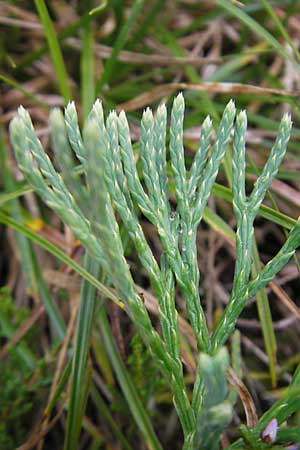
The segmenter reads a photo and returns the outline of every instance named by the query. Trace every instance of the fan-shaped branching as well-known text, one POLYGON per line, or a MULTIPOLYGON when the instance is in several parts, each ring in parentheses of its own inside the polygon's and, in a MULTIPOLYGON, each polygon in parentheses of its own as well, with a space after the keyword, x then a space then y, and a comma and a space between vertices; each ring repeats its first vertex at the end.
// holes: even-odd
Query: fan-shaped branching
POLYGON ((231 100, 226 107, 216 132, 215 143, 211 144, 213 126, 209 116, 204 120, 197 150, 190 169, 186 170, 183 138, 184 118, 184 98, 180 93, 174 100, 171 114, 169 151, 173 178, 168 180, 166 153, 167 110, 163 104, 155 114, 149 109, 144 112, 141 123, 140 154, 142 166, 142 180, 139 176, 125 112, 111 112, 105 122, 101 103, 96 101, 81 133, 74 103, 67 105, 64 117, 59 110, 51 111, 50 128, 55 156, 62 172, 58 174, 37 137, 28 113, 21 107, 10 125, 11 139, 19 166, 28 181, 49 207, 53 209, 73 231, 89 253, 96 259, 124 302, 129 315, 158 362, 173 391, 175 405, 184 433, 184 449, 210 448, 230 419, 231 409, 228 405, 235 396, 228 397, 225 386, 220 395, 210 396, 212 381, 225 384, 226 377, 227 357, 221 348, 234 329, 236 321, 248 299, 269 282, 288 261, 300 244, 300 221, 296 222, 285 243, 276 256, 264 267, 254 280, 249 281, 252 250, 253 223, 259 208, 284 156, 291 131, 291 120, 286 114, 280 124, 277 137, 267 162, 253 188, 251 195, 247 199, 245 187, 245 137, 247 125, 246 112, 241 112, 234 123, 236 113, 234 104, 231 100), (214 332, 210 337, 199 292, 199 272, 197 258, 196 233, 227 147, 233 127, 233 207, 237 222, 236 239, 236 266, 230 300, 214 332), (180 351, 180 344, 175 297, 175 282, 180 289, 185 300, 188 317, 195 334, 199 351, 210 354, 209 359, 200 356, 200 361, 209 361, 211 374, 204 372, 199 364, 191 403, 185 386, 180 351), (115 210, 117 210, 151 283, 158 300, 161 335, 154 329, 144 304, 137 291, 124 252, 115 210), (160 261, 156 260, 140 225, 139 212, 143 213, 156 228, 161 241, 162 251, 160 261), (174 183, 177 208, 173 212, 169 201, 169 185, 174 183), (218 422, 217 413, 219 402, 226 411, 223 422, 218 422), (80 161, 84 177, 76 175, 76 160, 80 161), (215 437, 208 421, 212 420, 215 437), (203 407, 210 411, 206 417, 203 407))

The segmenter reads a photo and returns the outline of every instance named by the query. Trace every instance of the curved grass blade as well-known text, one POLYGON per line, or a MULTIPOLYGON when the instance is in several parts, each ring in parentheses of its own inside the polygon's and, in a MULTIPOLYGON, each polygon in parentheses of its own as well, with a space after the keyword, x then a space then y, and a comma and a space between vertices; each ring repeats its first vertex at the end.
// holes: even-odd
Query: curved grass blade
POLYGON ((293 40, 289 35, 281 21, 268 0, 262 0, 262 4, 263 3, 266 10, 270 16, 273 20, 282 36, 285 40, 291 47, 293 50, 294 54, 299 62, 300 62, 300 55, 298 50, 293 40))
POLYGON ((44 413, 45 416, 49 416, 54 407, 68 380, 71 372, 72 366, 72 358, 70 358, 67 363, 62 373, 61 374, 59 381, 53 394, 45 408, 44 413))
MULTIPOLYGON (((79 28, 84 25, 90 21, 94 20, 100 15, 107 5, 107 0, 103 0, 100 5, 95 8, 91 10, 87 10, 80 18, 69 26, 65 28, 57 33, 57 38, 59 42, 60 42, 76 33, 79 28)), ((31 64, 35 61, 43 56, 48 50, 47 44, 41 46, 35 50, 26 55, 21 59, 17 65, 16 70, 18 71, 22 70, 26 67, 31 64)))
POLYGON ((295 69, 298 69, 298 65, 295 61, 283 46, 263 27, 256 21, 246 13, 236 6, 231 2, 227 0, 216 0, 217 4, 229 12, 243 23, 255 33, 268 42, 270 46, 274 48, 278 52, 280 53, 282 57, 289 60, 293 65, 295 69))
MULTIPOLYGON (((291 229, 296 221, 292 218, 270 207, 265 205, 261 205, 258 212, 258 215, 270 221, 287 229, 291 229)), ((25 184, 24 187, 8 193, 0 194, 0 206, 13 199, 21 196, 25 194, 33 191, 33 188, 27 184, 25 184)), ((214 195, 227 201, 228 202, 232 203, 232 193, 229 188, 218 183, 214 183, 213 189, 212 190, 214 195)), ((81 169, 76 167, 75 170, 78 175, 81 173, 81 169)))
MULTIPOLYGON (((83 25, 82 36, 82 43, 83 45, 81 59, 81 102, 83 109, 83 117, 86 118, 88 114, 92 107, 95 97, 94 73, 95 73, 93 52, 94 44, 94 40, 92 22, 88 21, 83 25)), ((87 3, 91 5, 91 2, 87 3)))
MULTIPOLYGON (((72 450, 77 448, 87 396, 89 391, 88 386, 84 387, 87 377, 87 362, 90 343, 90 338, 94 312, 95 308, 96 292, 96 288, 90 284, 87 280, 83 280, 81 289, 80 304, 78 315, 72 367, 70 396, 69 400, 64 450, 72 450)), ((100 267, 99 263, 86 254, 84 264, 87 271, 97 278, 100 271, 100 267)))
MULTIPOLYGON (((265 205, 261 205, 257 214, 264 218, 271 221, 276 224, 283 226, 284 228, 291 229, 296 222, 296 220, 265 205)), ((215 183, 211 192, 218 197, 223 199, 232 204, 232 193, 230 189, 218 183, 215 183)))
POLYGON ((44 0, 34 0, 41 21, 43 25, 51 56, 54 65, 57 78, 59 85, 60 92, 66 104, 70 100, 72 96, 70 88, 68 81, 67 71, 64 62, 57 36, 55 29, 52 22, 46 5, 44 0))
MULTIPOLYGON (((275 387, 277 383, 276 360, 276 356, 277 348, 276 338, 273 325, 271 312, 268 297, 265 287, 257 292, 256 297, 256 302, 259 316, 259 320, 261 324, 265 348, 269 359, 269 369, 272 387, 275 387)), ((251 271, 252 275, 252 278, 254 278, 260 273, 261 267, 256 243, 253 238, 253 262, 251 271)))
POLYGON ((115 41, 112 53, 110 59, 106 63, 103 72, 96 85, 96 95, 98 94, 104 84, 108 82, 117 61, 118 56, 120 52, 124 46, 127 40, 130 31, 135 22, 138 15, 141 11, 144 4, 144 0, 136 0, 130 10, 130 14, 127 20, 121 29, 119 34, 115 41))
POLYGON ((120 385, 132 414, 137 425, 141 431, 146 441, 146 447, 152 450, 163 450, 154 432, 149 418, 133 385, 126 369, 117 349, 106 314, 104 307, 101 307, 99 313, 99 318, 104 344, 120 385))
POLYGON ((134 450, 129 443, 120 429, 116 421, 110 412, 109 408, 98 391, 95 385, 93 383, 91 386, 91 394, 96 405, 102 416, 106 421, 110 428, 115 438, 117 438, 122 445, 123 450, 134 450))
POLYGON ((15 190, 11 192, 3 193, 0 194, 0 206, 8 202, 28 193, 33 191, 33 189, 31 186, 27 185, 23 186, 25 187, 19 188, 15 188, 15 190))
POLYGON ((5 83, 14 88, 23 94, 29 99, 31 100, 42 108, 46 110, 50 109, 49 108, 47 104, 42 101, 34 94, 26 89, 20 84, 11 78, 8 77, 0 73, 0 80, 5 83))
POLYGON ((104 296, 109 298, 113 301, 120 307, 123 309, 124 307, 123 303, 105 286, 100 282, 90 273, 74 260, 64 253, 64 251, 57 246, 41 236, 36 232, 31 229, 27 226, 15 220, 10 216, 6 214, 0 209, 0 222, 20 232, 24 235, 43 248, 48 251, 56 257, 62 262, 70 267, 83 278, 87 280, 90 284, 96 287, 104 296))
MULTIPOLYGON (((21 263, 21 267, 24 277, 25 286, 28 292, 36 293, 40 298, 44 305, 51 322, 60 340, 63 340, 65 335, 65 324, 57 305, 53 299, 43 278, 35 251, 30 241, 23 235, 17 232, 16 237, 17 246, 19 251, 19 255, 21 263)), ((2 131, 0 128, 0 162, 3 172, 4 184, 7 190, 12 191, 15 189, 16 182, 12 176, 6 162, 6 153, 2 136, 2 131)), ((22 212, 18 197, 10 201, 10 208, 13 218, 22 222, 22 212)))

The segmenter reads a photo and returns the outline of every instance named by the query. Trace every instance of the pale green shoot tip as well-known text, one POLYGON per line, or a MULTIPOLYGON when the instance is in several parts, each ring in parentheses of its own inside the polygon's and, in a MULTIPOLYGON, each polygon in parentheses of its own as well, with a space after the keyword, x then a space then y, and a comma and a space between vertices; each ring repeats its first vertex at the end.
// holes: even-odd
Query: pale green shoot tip
POLYGON ((185 105, 184 97, 182 92, 180 92, 175 98, 173 104, 173 110, 177 109, 180 110, 184 109, 185 105))
POLYGON ((212 122, 211 118, 208 114, 203 122, 202 127, 206 132, 209 130, 211 130, 213 125, 212 122))

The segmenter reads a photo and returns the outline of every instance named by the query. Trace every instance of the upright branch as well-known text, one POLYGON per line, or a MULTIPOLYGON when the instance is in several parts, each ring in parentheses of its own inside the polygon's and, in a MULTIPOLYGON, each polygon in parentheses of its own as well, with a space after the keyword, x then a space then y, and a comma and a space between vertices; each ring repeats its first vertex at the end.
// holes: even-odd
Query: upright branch
POLYGON ((50 115, 51 141, 61 173, 57 172, 38 139, 27 111, 21 107, 10 125, 10 134, 17 161, 26 178, 46 204, 71 228, 93 260, 99 263, 103 272, 122 298, 128 314, 156 359, 172 391, 175 406, 184 434, 184 450, 216 449, 222 432, 231 419, 234 395, 228 393, 226 371, 229 365, 228 352, 222 346, 234 330, 236 322, 248 299, 269 282, 288 261, 300 244, 300 220, 296 221, 286 241, 275 257, 260 271, 255 279, 249 282, 252 251, 253 224, 260 206, 284 156, 291 131, 291 118, 286 114, 281 121, 276 140, 266 164, 254 185, 251 195, 247 198, 245 184, 245 140, 247 125, 247 117, 245 111, 239 112, 234 128, 235 107, 232 101, 227 104, 216 132, 215 143, 211 146, 213 127, 209 116, 203 122, 197 151, 188 174, 186 169, 183 139, 184 111, 184 98, 180 93, 173 102, 170 127, 170 159, 177 206, 174 212, 169 202, 166 149, 167 113, 165 105, 161 105, 155 115, 148 107, 141 120, 140 154, 143 178, 139 177, 128 123, 125 113, 111 112, 105 120, 101 101, 96 101, 81 132, 74 103, 69 103, 64 115, 56 108, 50 115), (210 336, 199 294, 199 274, 196 239, 197 231, 224 156, 233 128, 233 207, 236 220, 236 259, 233 285, 229 302, 212 336, 210 336), (191 402, 185 381, 180 351, 180 340, 175 295, 176 282, 185 301, 187 314, 198 344, 199 358, 191 402), (116 211, 135 248, 141 264, 148 275, 153 290, 158 300, 161 335, 156 331, 135 285, 130 268, 126 260, 116 211), (145 236, 139 217, 140 212, 155 226, 161 242, 162 252, 160 259, 156 259, 145 236), (80 161, 80 177, 75 161, 80 161))
MULTIPOLYGON (((66 184, 54 168, 37 137, 28 114, 24 109, 20 109, 18 116, 10 123, 11 138, 19 165, 27 179, 49 207, 53 208, 65 223, 72 228, 75 234, 93 257, 100 262, 102 269, 114 285, 126 306, 126 310, 152 352, 160 366, 173 391, 175 406, 184 431, 186 449, 192 449, 191 444, 195 427, 195 421, 184 382, 182 366, 179 354, 179 345, 177 315, 175 308, 173 278, 167 266, 160 270, 147 243, 133 206, 128 190, 122 191, 127 185, 121 164, 118 142, 120 138, 118 132, 117 118, 112 114, 108 119, 106 131, 101 102, 96 102, 85 124, 82 137, 78 126, 76 110, 73 104, 68 106, 66 112, 66 124, 70 145, 81 162, 85 176, 86 185, 81 187, 88 194, 89 215, 87 219, 66 186, 74 182, 69 177, 66 184), (163 333, 162 339, 152 325, 149 315, 141 298, 137 292, 124 252, 118 225, 111 200, 111 195, 119 209, 120 214, 139 252, 140 258, 148 272, 160 302, 160 316, 163 333), (111 179, 104 173, 112 160, 111 179)), ((140 187, 140 194, 146 210, 150 211, 154 209, 149 196, 145 194, 136 174, 135 185, 140 187)), ((62 150, 69 150, 64 135, 54 141, 56 148, 59 142, 63 143, 62 150)), ((52 116, 52 124, 55 130, 63 130, 56 117, 52 116)), ((133 176, 136 172, 135 165, 131 167, 133 176)), ((60 158, 63 166, 65 161, 60 158)), ((175 236, 174 229, 171 236, 175 236)), ((126 144, 130 144, 127 138, 126 144)))
POLYGON ((214 351, 223 344, 233 331, 237 320, 247 300, 253 295, 270 281, 280 269, 290 258, 299 244, 297 238, 297 233, 299 229, 298 221, 290 232, 286 242, 279 253, 272 259, 258 275, 256 279, 248 284, 252 257, 252 239, 254 231, 253 224, 260 206, 271 183, 278 171, 279 166, 285 154, 291 131, 292 124, 289 114, 284 115, 280 123, 276 140, 268 159, 260 175, 256 181, 249 199, 245 198, 245 136, 247 124, 245 112, 241 112, 238 117, 236 127, 234 141, 233 168, 233 206, 237 221, 236 244, 236 265, 233 286, 229 302, 212 337, 212 344, 214 351))

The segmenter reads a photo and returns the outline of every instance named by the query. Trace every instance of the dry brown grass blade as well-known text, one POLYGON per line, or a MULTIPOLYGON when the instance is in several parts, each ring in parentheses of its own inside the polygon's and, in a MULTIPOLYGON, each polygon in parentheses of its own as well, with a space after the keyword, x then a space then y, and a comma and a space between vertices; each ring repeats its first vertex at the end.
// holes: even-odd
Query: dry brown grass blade
MULTIPOLYGON (((1 103, 4 108, 8 108, 14 111, 21 103, 23 103, 26 98, 24 93, 16 89, 11 89, 2 93, 1 99, 1 103)), ((30 79, 29 81, 22 83, 22 87, 31 93, 38 96, 42 91, 44 89, 49 85, 49 80, 44 76, 40 76, 30 79)), ((47 114, 45 117, 47 118, 47 114)))
MULTIPOLYGON (((67 330, 66 336, 61 349, 57 362, 56 368, 53 379, 48 399, 48 406, 51 401, 55 392, 61 375, 63 370, 64 363, 65 361, 69 343, 74 332, 79 305, 79 297, 78 293, 71 292, 71 297, 73 293, 76 302, 72 302, 71 307, 71 314, 67 330)), ((42 420, 40 427, 41 431, 46 430, 49 423, 49 417, 47 413, 47 405, 45 409, 45 414, 42 420)), ((44 437, 42 437, 38 445, 37 450, 42 450, 44 445, 44 437)))
POLYGON ((160 85, 149 91, 140 95, 127 102, 122 103, 117 106, 117 110, 130 111, 141 108, 158 99, 179 90, 187 90, 204 91, 209 93, 228 94, 269 94, 292 96, 294 97, 299 96, 300 91, 288 91, 279 89, 265 88, 249 84, 235 83, 208 82, 198 83, 186 83, 182 82, 178 83, 174 83, 169 83, 160 85))
MULTIPOLYGON (((279 195, 280 197, 284 199, 290 204, 294 206, 299 210, 300 206, 300 192, 291 186, 286 182, 278 179, 274 179, 271 184, 270 189, 273 192, 279 195)), ((257 179, 257 176, 253 174, 248 174, 247 176, 249 180, 253 180, 253 181, 257 179)), ((297 216, 298 218, 299 213, 295 211, 296 218, 297 216)), ((266 137, 266 133, 262 136, 262 137, 266 137)), ((256 133, 257 138, 259 134, 260 133, 256 133)), ((272 137, 273 133, 270 133, 271 137, 272 137)))
POLYGON ((289 311, 293 313, 298 320, 300 320, 300 310, 295 304, 284 290, 273 281, 269 283, 269 285, 274 293, 275 293, 281 302, 286 306, 289 311))
MULTIPOLYGON (((146 54, 124 50, 121 50, 118 56, 119 61, 135 64, 143 64, 164 66, 177 65, 183 66, 188 64, 196 67, 200 67, 207 64, 214 63, 214 64, 221 63, 224 59, 217 57, 176 57, 168 55, 152 54, 146 54)), ((100 44, 95 44, 94 49, 96 55, 104 59, 110 58, 113 48, 111 47, 100 44)), ((71 48, 82 51, 82 43, 79 39, 73 38, 67 38, 66 42, 71 48)))
MULTIPOLYGON (((272 191, 278 194, 285 199, 290 203, 295 206, 299 209, 300 205, 300 194, 297 190, 290 186, 286 183, 280 180, 278 180, 274 179, 270 187, 272 191)), ((297 218, 299 214, 297 212, 297 218)))
POLYGON ((73 291, 81 289, 80 288, 80 281, 78 278, 64 272, 64 273, 61 272, 57 270, 49 269, 45 269, 43 272, 43 276, 46 282, 57 288, 68 289, 73 291))
MULTIPOLYGON (((99 431, 99 427, 94 424, 89 417, 85 416, 84 417, 83 422, 91 435, 92 436, 100 441, 104 441, 105 439, 103 434, 99 431)), ((110 443, 105 441, 105 446, 107 450, 116 450, 116 447, 111 445, 110 443)))
MULTIPOLYGON (((43 270, 43 276, 47 283, 49 283, 53 286, 61 288, 78 289, 80 288, 80 280, 71 275, 54 270, 50 269, 43 270)), ((158 301, 155 296, 148 291, 137 285, 137 289, 140 294, 142 294, 147 310, 153 315, 158 316, 158 301)), ((179 315, 179 327, 182 333, 187 339, 193 350, 197 350, 197 346, 193 331, 191 327, 187 321, 179 315)), ((113 288, 111 292, 114 292, 113 288)))
POLYGON ((29 450, 38 444, 38 443, 55 425, 64 411, 64 403, 59 409, 57 413, 54 418, 50 421, 47 427, 43 430, 38 431, 37 427, 34 428, 28 440, 23 444, 16 449, 17 450, 29 450))
MULTIPOLYGON (((59 247, 67 253, 71 252, 70 251, 70 243, 66 241, 65 235, 56 228, 43 222, 39 217, 34 220, 29 220, 26 224, 35 231, 39 233, 42 237, 48 240, 53 244, 59 247)), ((74 241, 74 247, 80 245, 79 241, 74 241)))
MULTIPOLYGON (((193 350, 197 351, 197 346, 195 337, 192 328, 186 320, 182 316, 178 315, 179 328, 181 332, 187 339, 193 350)), ((157 316, 158 316, 158 301, 155 296, 140 286, 137 286, 138 292, 142 294, 144 301, 146 307, 149 312, 157 316)))
POLYGON ((126 359, 126 353, 125 344, 123 336, 122 330, 119 313, 119 307, 111 302, 108 305, 109 308, 111 325, 112 333, 114 337, 121 357, 124 362, 126 359))
POLYGON ((253 428, 256 424, 258 419, 255 405, 251 396, 248 390, 240 378, 236 374, 232 368, 227 369, 227 379, 230 385, 237 391, 240 398, 243 404, 246 416, 247 424, 248 428, 253 428))
POLYGON ((5 14, 11 14, 24 21, 29 21, 39 23, 39 21, 37 15, 29 11, 28 12, 28 8, 22 8, 18 6, 9 4, 9 2, 5 1, 0 1, 0 14, 4 15, 5 14))
MULTIPOLYGON (((193 351, 197 352, 197 345, 194 333, 189 323, 182 317, 178 314, 178 322, 180 333, 186 338, 188 343, 193 351)), ((137 286, 138 292, 142 297, 146 307, 149 312, 158 317, 159 312, 158 307, 158 301, 155 296, 140 286, 137 286)), ((196 369, 196 362, 194 357, 192 353, 182 341, 180 347, 182 360, 187 370, 192 374, 194 374, 196 369)))
POLYGON ((35 22, 31 22, 13 18, 0 16, 0 23, 5 25, 7 26, 18 27, 30 30, 37 30, 42 32, 43 28, 39 23, 35 22))

